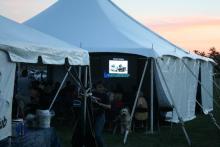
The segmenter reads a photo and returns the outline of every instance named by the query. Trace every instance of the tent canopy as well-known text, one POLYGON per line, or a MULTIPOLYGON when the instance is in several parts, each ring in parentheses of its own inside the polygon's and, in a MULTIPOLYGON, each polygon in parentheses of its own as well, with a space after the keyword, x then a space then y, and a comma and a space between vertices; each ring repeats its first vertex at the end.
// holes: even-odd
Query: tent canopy
POLYGON ((23 25, 10 20, 1 16, 0 17, 0 49, 6 51, 9 55, 11 60, 14 62, 37 63, 39 57, 41 57, 43 64, 55 64, 59 65, 61 64, 65 64, 65 60, 67 59, 70 65, 89 65, 89 56, 87 51, 66 43, 55 38, 23 25))
POLYGON ((140 55, 148 57, 161 57, 167 55, 174 56, 180 58, 187 57, 193 59, 201 59, 207 61, 211 61, 211 59, 205 58, 188 52, 176 46, 139 23, 124 12, 113 3, 109 0, 94 0, 90 1, 86 0, 61 0, 56 3, 38 15, 24 23, 35 28, 43 32, 45 32, 69 43, 77 45, 82 48, 86 49, 90 52, 114 52, 134 54, 140 55))

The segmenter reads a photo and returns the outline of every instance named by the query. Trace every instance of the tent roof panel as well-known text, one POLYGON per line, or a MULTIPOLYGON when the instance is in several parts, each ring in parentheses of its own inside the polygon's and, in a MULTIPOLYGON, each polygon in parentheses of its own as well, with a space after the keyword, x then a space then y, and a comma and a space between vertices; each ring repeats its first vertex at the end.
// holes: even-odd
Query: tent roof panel
POLYGON ((8 52, 10 57, 12 61, 16 62, 37 63, 40 56, 42 59, 43 63, 48 64, 65 64, 65 59, 67 58, 70 65, 89 65, 89 56, 87 51, 74 46, 64 42, 60 40, 45 34, 26 26, 15 22, 1 16, 0 17, 0 49, 8 52))
POLYGON ((113 3, 109 0, 94 0, 90 1, 86 0, 60 0, 49 8, 44 11, 38 15, 26 22, 26 24, 31 26, 44 32, 46 32, 58 38, 66 41, 69 43, 75 44, 86 49, 90 52, 109 52, 109 48, 113 52, 128 53, 142 55, 149 57, 161 57, 165 55, 170 55, 175 56, 180 58, 184 57, 188 57, 194 59, 204 59, 197 55, 191 54, 184 50, 176 46, 139 23, 124 12, 113 3))

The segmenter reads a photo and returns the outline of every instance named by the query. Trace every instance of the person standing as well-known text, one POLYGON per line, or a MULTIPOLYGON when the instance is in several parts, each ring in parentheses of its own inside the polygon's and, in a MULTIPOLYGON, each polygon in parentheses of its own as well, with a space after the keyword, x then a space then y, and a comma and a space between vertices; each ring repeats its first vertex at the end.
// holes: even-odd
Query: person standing
POLYGON ((29 96, 30 98, 30 87, 31 83, 29 79, 28 78, 28 70, 26 69, 24 69, 21 74, 21 76, 22 77, 18 78, 17 83, 17 92, 16 96, 15 96, 18 107, 17 109, 18 111, 16 115, 16 117, 22 117, 23 119, 24 115, 24 110, 26 106, 30 101, 29 96))
POLYGON ((97 99, 94 102, 94 109, 95 127, 95 135, 98 146, 99 147, 105 147, 104 138, 103 140, 102 133, 104 128, 105 122, 105 112, 106 110, 110 110, 111 108, 110 102, 109 98, 106 93, 106 90, 102 82, 98 82, 95 86, 95 92, 93 92, 93 96, 97 99))

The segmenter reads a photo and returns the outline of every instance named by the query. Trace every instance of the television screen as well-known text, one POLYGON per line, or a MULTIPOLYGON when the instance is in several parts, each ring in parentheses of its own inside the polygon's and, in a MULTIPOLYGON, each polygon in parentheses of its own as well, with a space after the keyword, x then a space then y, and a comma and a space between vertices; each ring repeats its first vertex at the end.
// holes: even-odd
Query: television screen
POLYGON ((126 60, 109 60, 109 74, 128 74, 128 61, 126 60))

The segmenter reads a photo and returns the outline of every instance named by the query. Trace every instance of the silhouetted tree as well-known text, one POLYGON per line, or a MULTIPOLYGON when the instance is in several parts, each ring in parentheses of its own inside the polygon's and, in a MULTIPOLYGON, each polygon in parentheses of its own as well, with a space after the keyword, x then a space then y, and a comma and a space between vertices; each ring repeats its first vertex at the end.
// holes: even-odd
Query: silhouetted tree
POLYGON ((216 51, 215 47, 213 47, 209 49, 208 57, 211 58, 217 63, 215 67, 215 72, 220 72, 220 53, 217 51, 216 51))
POLYGON ((194 50, 194 54, 195 53, 201 56, 207 57, 205 52, 203 51, 204 52, 197 51, 199 50, 194 50))
POLYGON ((220 65, 220 53, 217 51, 216 51, 215 47, 213 47, 209 49, 208 57, 212 58, 214 61, 220 65))
POLYGON ((210 48, 208 53, 206 54, 205 52, 201 52, 197 50, 194 50, 194 54, 195 53, 202 56, 208 57, 212 59, 216 62, 215 68, 215 72, 218 72, 219 74, 220 70, 220 53, 215 49, 217 48, 214 47, 210 48))

